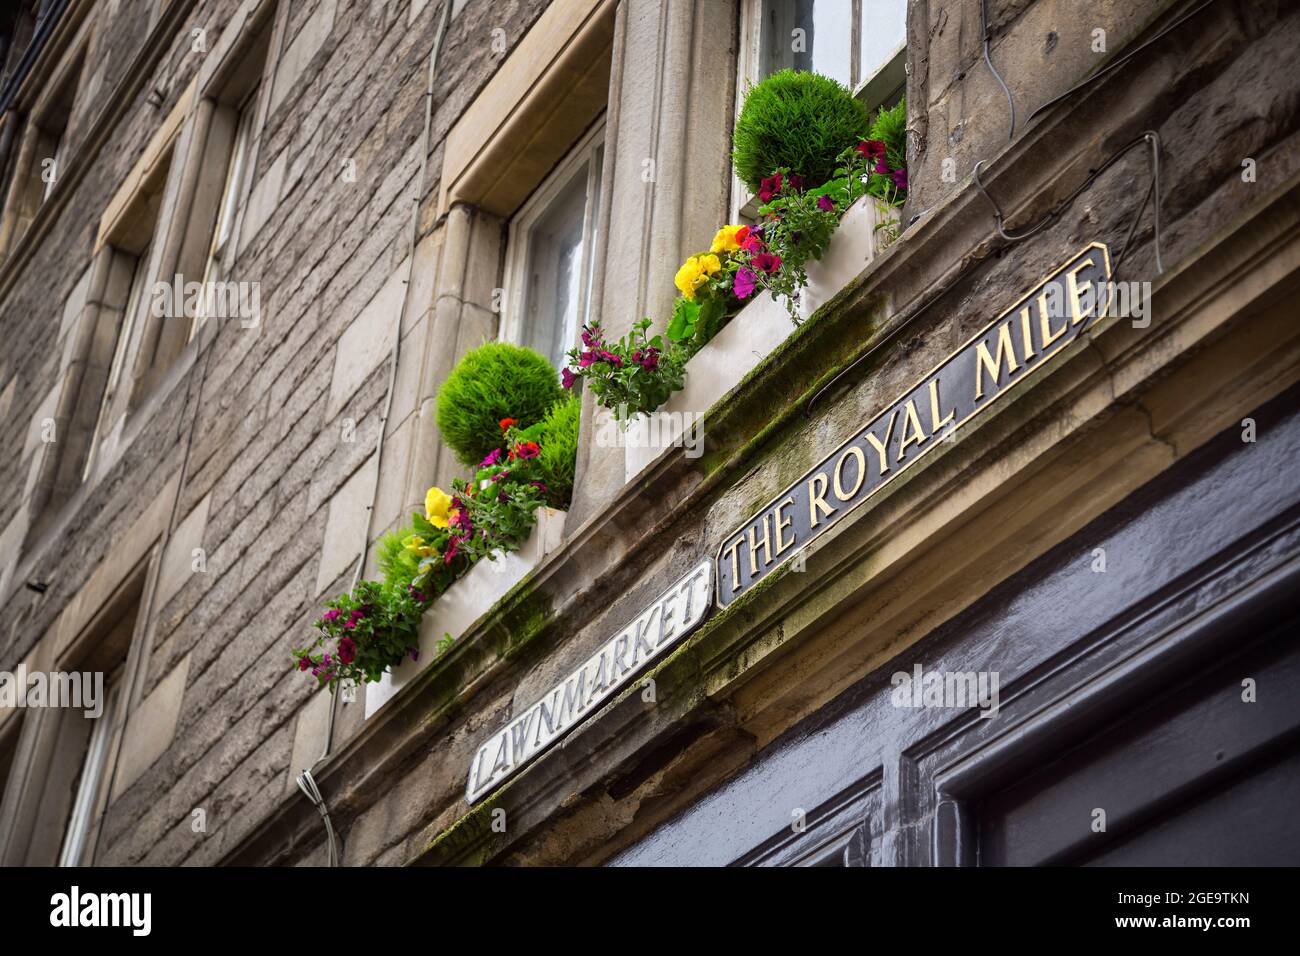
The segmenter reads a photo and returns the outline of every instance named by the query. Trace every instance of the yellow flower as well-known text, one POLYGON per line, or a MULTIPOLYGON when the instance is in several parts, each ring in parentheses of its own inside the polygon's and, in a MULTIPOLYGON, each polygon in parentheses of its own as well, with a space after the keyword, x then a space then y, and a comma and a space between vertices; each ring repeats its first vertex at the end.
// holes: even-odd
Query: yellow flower
POLYGON ((711 247, 711 253, 727 253, 736 251, 741 247, 736 235, 741 231, 747 228, 743 225, 725 225, 719 229, 714 238, 711 247))
POLYGON ((694 300, 696 290, 707 282, 709 277, 721 269, 721 264, 717 256, 712 254, 698 254, 688 258, 679 269, 674 280, 676 286, 687 299, 694 300))
POLYGON ((449 513, 451 501, 451 497, 436 486, 429 489, 426 495, 425 506, 427 520, 436 527, 447 528, 449 523, 449 513))
POLYGON ((433 548, 427 545, 422 537, 418 535, 411 535, 401 541, 405 550, 414 554, 420 557, 429 557, 435 553, 433 548))

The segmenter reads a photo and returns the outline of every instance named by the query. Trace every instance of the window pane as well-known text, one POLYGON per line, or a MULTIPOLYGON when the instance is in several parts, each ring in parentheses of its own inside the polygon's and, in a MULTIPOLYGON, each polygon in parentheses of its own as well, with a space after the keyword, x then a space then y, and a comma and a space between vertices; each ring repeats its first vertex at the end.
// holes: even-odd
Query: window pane
MULTIPOLYGON (((786 68, 816 72, 833 78, 848 86, 852 85, 853 0, 768 0, 763 4, 762 43, 763 54, 762 77, 786 68)), ((865 0, 870 6, 880 0, 865 0)))
MULTIPOLYGON (((108 688, 107 698, 100 716, 96 718, 85 757, 58 864, 62 866, 78 866, 94 816, 95 804, 105 767, 115 703, 118 695, 119 684, 115 683, 108 688)), ((74 713, 64 719, 90 719, 74 713)))
POLYGON ((860 35, 860 67, 857 84, 867 81, 880 70, 906 42, 906 0, 862 0, 860 35))
POLYGON ((582 274, 584 242, 583 237, 589 163, 584 162, 562 185, 529 230, 523 343, 547 357, 558 367, 577 332, 580 297, 584 282, 582 274))

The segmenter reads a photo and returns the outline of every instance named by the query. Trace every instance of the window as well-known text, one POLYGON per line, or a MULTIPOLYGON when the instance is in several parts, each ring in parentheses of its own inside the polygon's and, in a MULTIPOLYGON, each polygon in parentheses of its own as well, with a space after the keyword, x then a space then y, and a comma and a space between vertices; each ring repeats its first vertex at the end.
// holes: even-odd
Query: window
POLYGON ((83 469, 82 481, 89 478, 119 389, 127 352, 137 318, 146 301, 145 291, 148 285, 148 268, 152 244, 151 236, 142 251, 134 257, 120 250, 111 250, 110 254, 119 259, 131 258, 130 282, 111 361, 83 469))
POLYGON ((256 88, 245 100, 240 109, 235 140, 219 207, 211 246, 205 268, 204 282, 215 281, 224 270, 226 254, 234 228, 250 156, 256 107, 256 88))
POLYGON ((590 320, 591 295, 603 149, 603 122, 599 122, 540 186, 511 222, 507 259, 507 320, 504 337, 537 350, 558 367, 564 364, 564 356, 577 340, 579 327, 590 320))
MULTIPOLYGON (((23 761, 11 765, 0 824, 0 865, 84 865, 94 863, 100 825, 116 761, 126 705, 126 662, 139 620, 140 600, 147 572, 146 563, 134 568, 109 599, 78 634, 50 670, 73 675, 89 675, 92 683, 80 706, 28 709, 23 716, 23 761)), ((0 728, 0 756, 7 745, 4 728, 0 728)))
POLYGON ((189 336, 193 338, 209 309, 210 283, 223 281, 231 265, 234 250, 232 238, 235 234, 238 217, 245 199, 252 156, 259 86, 255 86, 253 90, 245 95, 233 115, 221 115, 220 108, 213 124, 225 123, 234 126, 234 138, 226 168, 210 244, 204 268, 203 281, 204 294, 200 301, 200 310, 190 327, 189 336))
POLYGON ((58 866, 76 866, 82 861, 96 816, 96 810, 106 773, 116 706, 120 697, 121 679, 114 679, 106 686, 103 712, 91 730, 58 860, 58 866))
POLYGON ((152 304, 153 264, 161 203, 171 164, 171 153, 162 155, 140 182, 137 192, 129 198, 105 235, 105 243, 96 255, 107 259, 107 280, 102 293, 96 340, 92 348, 103 349, 91 357, 91 368, 105 377, 91 381, 87 402, 98 400, 81 471, 82 482, 89 479, 106 448, 116 421, 128 410, 124 398, 130 391, 129 352, 137 329, 150 313, 152 304))
POLYGON ((63 174, 68 154, 68 133, 75 106, 84 58, 83 50, 62 73, 52 94, 39 104, 23 139, 8 192, 3 236, 0 240, 6 250, 24 233, 42 204, 54 193, 63 174))
POLYGON ((0 803, 3 799, 6 787, 17 751, 21 727, 21 712, 15 710, 0 726, 0 803))
MULTIPOLYGON (((736 113, 750 87, 774 72, 789 68, 820 73, 842 82, 871 112, 897 103, 906 89, 906 0, 747 0, 743 7, 736 113)), ((754 218, 752 199, 739 180, 733 180, 733 221, 754 218)))
MULTIPOLYGON (((760 50, 759 79, 785 68, 816 72, 837 79, 861 97, 870 81, 905 48, 906 0, 766 0, 762 4, 762 19, 758 27, 760 50)), ((867 106, 879 106, 882 99, 867 106)))

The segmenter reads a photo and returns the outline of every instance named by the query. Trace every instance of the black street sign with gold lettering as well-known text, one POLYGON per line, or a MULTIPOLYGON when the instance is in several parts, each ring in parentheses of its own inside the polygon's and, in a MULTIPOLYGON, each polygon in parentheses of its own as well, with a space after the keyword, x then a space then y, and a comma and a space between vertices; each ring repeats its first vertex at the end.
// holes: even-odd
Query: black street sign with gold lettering
POLYGON ((715 564, 717 602, 723 608, 794 556, 811 541, 864 502, 949 435, 1067 347, 1105 309, 1110 268, 1108 249, 1096 242, 1081 251, 989 324, 813 469, 796 481, 722 542, 715 564))

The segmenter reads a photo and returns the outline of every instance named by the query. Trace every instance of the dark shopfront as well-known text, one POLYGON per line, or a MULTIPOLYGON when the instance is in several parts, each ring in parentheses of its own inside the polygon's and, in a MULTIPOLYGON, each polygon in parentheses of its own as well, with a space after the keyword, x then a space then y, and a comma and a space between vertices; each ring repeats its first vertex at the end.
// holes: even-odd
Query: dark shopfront
POLYGON ((1293 389, 1250 416, 1270 438, 1243 449, 1241 427, 1232 428, 1029 565, 969 609, 780 738, 751 766, 613 860, 616 865, 710 864, 831 866, 950 865, 1296 865, 1300 855, 1300 596, 1300 390, 1293 389), (893 674, 912 673, 917 662, 930 672, 1000 671, 999 718, 982 720, 978 710, 895 706, 893 674), (791 821, 802 810, 802 833, 791 821))

